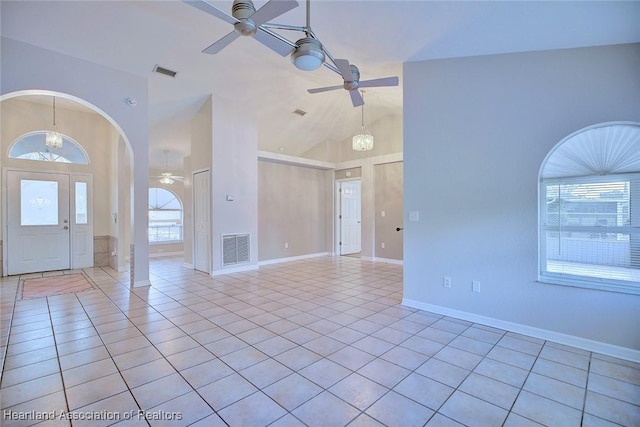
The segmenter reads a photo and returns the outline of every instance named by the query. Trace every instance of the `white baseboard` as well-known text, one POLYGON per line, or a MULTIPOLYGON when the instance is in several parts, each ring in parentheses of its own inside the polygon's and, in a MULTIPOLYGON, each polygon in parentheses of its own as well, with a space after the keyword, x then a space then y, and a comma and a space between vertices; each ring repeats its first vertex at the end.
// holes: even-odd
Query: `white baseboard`
POLYGON ((256 270, 260 267, 256 264, 252 264, 238 267, 231 267, 215 270, 210 273, 211 276, 218 276, 236 273, 256 270))
POLYGON ((280 263, 311 258, 321 257, 325 256, 329 256, 329 252, 324 252, 320 253, 307 254, 298 256, 283 258, 267 260, 260 261, 257 265, 267 265, 280 263))
POLYGON ((391 263, 389 264, 403 265, 403 260, 390 259, 386 258, 377 257, 361 256, 359 259, 363 261, 374 262, 391 263))
POLYGON ((467 312, 404 298, 402 304, 410 307, 485 325, 554 342, 590 351, 614 357, 638 363, 640 363, 640 351, 633 349, 614 345, 539 328, 467 312))
POLYGON ((176 252, 161 252, 150 254, 149 253, 149 258, 154 258, 168 256, 177 256, 182 255, 185 253, 182 251, 178 251, 176 252))
POLYGON ((188 269, 194 269, 194 265, 191 263, 184 262, 183 261, 182 266, 188 269))
POLYGON ((139 281, 134 281, 133 287, 143 287, 150 286, 151 284, 149 280, 141 280, 139 281))
POLYGON ((375 262, 381 262, 386 263, 399 265, 403 265, 403 260, 391 259, 386 258, 374 257, 373 260, 375 262))

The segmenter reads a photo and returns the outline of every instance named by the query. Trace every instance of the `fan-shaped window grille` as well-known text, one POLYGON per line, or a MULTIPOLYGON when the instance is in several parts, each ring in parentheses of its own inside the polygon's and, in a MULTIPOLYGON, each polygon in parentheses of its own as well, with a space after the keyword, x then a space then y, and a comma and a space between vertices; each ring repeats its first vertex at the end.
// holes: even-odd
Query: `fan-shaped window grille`
POLYGON ((149 190, 149 222, 148 231, 150 243, 158 243, 179 242, 183 242, 183 231, 182 224, 183 210, 181 202, 175 194, 168 190, 163 188, 151 187, 149 190))
POLYGON ((568 136, 550 152, 541 168, 540 195, 540 265, 539 280, 544 282, 640 294, 640 125, 627 123, 606 123, 585 129, 568 136))
POLYGON ((20 137, 13 143, 9 150, 9 158, 51 162, 82 164, 89 164, 88 156, 81 146, 69 136, 63 135, 63 143, 61 148, 51 148, 45 145, 45 140, 47 131, 41 131, 31 132, 20 137))

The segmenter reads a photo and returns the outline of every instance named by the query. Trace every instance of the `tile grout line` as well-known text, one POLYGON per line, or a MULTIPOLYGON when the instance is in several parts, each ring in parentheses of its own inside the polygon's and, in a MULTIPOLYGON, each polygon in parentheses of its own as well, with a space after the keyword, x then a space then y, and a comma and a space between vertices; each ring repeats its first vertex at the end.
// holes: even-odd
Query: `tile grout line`
MULTIPOLYGON (((149 343, 162 357, 161 358, 171 366, 176 372, 203 401, 210 407, 214 414, 218 415, 222 419, 218 414, 218 413, 202 396, 187 380, 179 370, 168 360, 167 356, 158 349, 154 343, 149 340, 144 332, 140 330, 138 325, 134 324, 129 317, 111 297, 107 294, 106 294, 102 288, 98 287, 102 293, 117 309, 120 313, 124 315, 129 322, 136 328, 149 343)), ((136 398, 129 385, 125 379, 120 368, 114 360, 114 356, 112 355, 107 346, 100 335, 102 334, 96 330, 101 341, 105 347, 121 378, 127 388, 127 390, 131 395, 139 410, 146 412, 146 410, 143 410, 140 404, 136 398)), ((149 306, 148 302, 141 299, 147 306, 151 308, 156 312, 160 314, 164 319, 170 322, 179 329, 183 332, 181 328, 150 305, 149 306)), ((158 405, 162 405, 172 400, 185 395, 189 393, 188 391, 180 396, 175 396, 167 401, 159 403, 158 405)), ((89 320, 95 328, 95 325, 92 320, 91 317, 84 307, 84 305, 80 300, 80 304, 82 305, 85 312, 89 318, 89 320)), ((129 296, 130 295, 134 294, 137 298, 141 298, 130 290, 129 296)), ((198 420, 195 420, 194 423, 206 418, 211 415, 208 415, 203 418, 198 420)), ((157 378, 149 383, 165 377, 157 378)), ((145 419, 145 420, 149 426, 149 421, 145 419)), ((168 297, 176 301, 172 297, 168 297)), ((98 267, 101 269, 103 267, 98 267)), ((160 292, 164 294, 164 292, 160 292)), ((201 345, 203 348, 205 347, 201 345)), ((216 358, 218 357, 214 355, 216 358)), ((141 384, 141 386, 145 384, 141 384)))
POLYGON ((20 279, 18 279, 18 283, 16 285, 16 289, 14 297, 12 301, 12 305, 11 316, 9 321, 9 325, 7 329, 7 335, 4 343, 5 349, 3 353, 2 357, 0 361, 0 390, 2 387, 2 381, 4 378, 4 370, 5 366, 6 358, 8 354, 11 335, 13 326, 13 322, 15 317, 16 303, 18 297, 18 293, 20 288, 20 279))

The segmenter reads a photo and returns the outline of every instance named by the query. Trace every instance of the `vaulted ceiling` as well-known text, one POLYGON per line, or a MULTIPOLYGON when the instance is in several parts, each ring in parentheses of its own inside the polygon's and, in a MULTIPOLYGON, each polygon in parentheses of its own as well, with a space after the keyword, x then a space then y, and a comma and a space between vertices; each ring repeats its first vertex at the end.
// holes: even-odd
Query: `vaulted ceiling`
MULTIPOLYGON (((297 70, 288 57, 282 57, 249 37, 242 37, 214 56, 201 53, 203 49, 232 30, 232 25, 179 1, 1 1, 1 30, 3 36, 149 78, 150 128, 150 167, 163 168, 165 160, 163 150, 170 150, 171 167, 179 169, 182 157, 189 154, 189 122, 209 94, 234 100, 259 117, 259 149, 299 155, 324 140, 341 141, 359 129, 361 110, 352 107, 348 93, 343 90, 310 95, 306 89, 343 84, 341 77, 325 67, 309 72, 297 70), (174 79, 151 72, 156 64, 179 72, 174 79), (297 108, 308 112, 302 117, 292 113, 297 108)), ((640 42, 640 1, 592 1, 403 1, 311 0, 311 26, 320 40, 335 58, 345 58, 360 68, 362 80, 391 76, 400 76, 400 86, 370 89, 366 94, 367 121, 372 121, 386 115, 402 115, 402 90, 412 90, 402 83, 402 62, 529 51, 640 42)), ((272 22, 301 26, 305 23, 306 2, 298 0, 300 5, 272 22)), ((232 1, 212 1, 213 5, 231 13, 232 1)), ((280 32, 293 42, 303 35, 295 32, 280 32)), ((258 10, 266 2, 255 0, 258 10)))

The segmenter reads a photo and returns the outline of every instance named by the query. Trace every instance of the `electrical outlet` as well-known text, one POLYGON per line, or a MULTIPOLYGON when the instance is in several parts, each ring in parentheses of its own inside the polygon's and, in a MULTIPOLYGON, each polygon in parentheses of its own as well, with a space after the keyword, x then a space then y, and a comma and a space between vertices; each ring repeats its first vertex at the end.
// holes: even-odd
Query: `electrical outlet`
POLYGON ((472 291, 478 293, 480 293, 480 281, 472 281, 472 291))
POLYGON ((443 279, 443 286, 447 288, 451 288, 451 278, 445 276, 443 279))
POLYGON ((381 248, 384 249, 385 249, 385 243, 381 243, 381 248))
POLYGON ((287 249, 289 246, 289 244, 287 243, 284 244, 285 249, 287 249))

